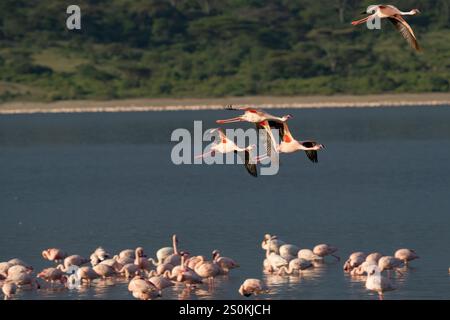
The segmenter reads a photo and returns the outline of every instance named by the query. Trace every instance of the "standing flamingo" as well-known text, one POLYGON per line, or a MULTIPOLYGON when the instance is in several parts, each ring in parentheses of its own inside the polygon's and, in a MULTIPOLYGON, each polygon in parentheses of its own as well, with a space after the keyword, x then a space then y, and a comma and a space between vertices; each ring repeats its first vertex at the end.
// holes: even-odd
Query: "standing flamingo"
MULTIPOLYGON (((180 264, 181 260, 181 254, 178 249, 178 239, 176 234, 172 234, 172 246, 173 252, 172 254, 168 255, 162 260, 163 264, 168 264, 174 266, 180 264)), ((150 261, 154 264, 158 265, 160 261, 159 257, 157 262, 156 262, 151 258, 148 260, 150 261)), ((169 252, 169 250, 166 251, 169 252)))
POLYGON ((200 276, 203 278, 207 278, 210 282, 211 283, 213 282, 213 278, 220 274, 220 268, 218 264, 213 261, 206 261, 205 262, 204 257, 201 257, 199 262, 195 265, 194 271, 200 276))
POLYGON ((139 268, 140 269, 149 271, 151 268, 151 264, 144 253, 144 251, 142 247, 139 247, 135 249, 135 257, 134 264, 138 266, 139 268))
POLYGON ((6 300, 11 299, 14 294, 16 293, 17 287, 15 283, 11 281, 7 281, 3 284, 2 289, 2 291, 4 295, 4 300, 6 300))
POLYGON ((264 237, 264 238, 261 244, 262 249, 266 250, 268 246, 271 252, 279 253, 279 248, 286 243, 278 238, 276 235, 265 234, 264 237))
POLYGON ((395 27, 407 41, 411 47, 417 51, 422 51, 419 45, 416 37, 411 27, 405 20, 402 16, 413 16, 421 13, 419 9, 414 9, 408 12, 403 12, 394 6, 390 5, 372 5, 366 13, 371 14, 363 19, 351 22, 354 26, 365 23, 374 19, 388 19, 395 27))
POLYGON ((395 270, 401 274, 403 273, 398 270, 403 263, 402 260, 399 259, 392 256, 384 256, 379 259, 378 264, 378 265, 380 272, 385 271, 383 270, 388 270, 388 275, 390 278, 390 270, 395 270))
POLYGON ((323 257, 320 256, 316 254, 310 249, 302 249, 298 251, 297 257, 303 259, 313 262, 323 261, 323 257))
POLYGON ((221 273, 227 273, 232 269, 239 267, 239 266, 233 259, 226 257, 224 257, 220 255, 220 251, 216 249, 212 253, 213 257, 213 261, 220 267, 221 271, 221 273))
POLYGON ((330 255, 337 259, 339 262, 340 258, 341 257, 336 256, 334 253, 339 250, 335 247, 327 244, 319 244, 313 248, 313 253, 319 256, 324 258, 326 256, 330 255))
POLYGON ((255 147, 255 145, 252 145, 245 148, 241 148, 237 146, 234 142, 227 138, 225 134, 221 128, 211 129, 210 133, 218 133, 218 138, 212 146, 209 152, 196 156, 196 158, 203 158, 209 156, 213 156, 214 158, 216 152, 223 154, 226 154, 232 152, 239 155, 242 160, 242 153, 243 155, 243 161, 246 169, 249 174, 257 178, 257 170, 256 163, 253 162, 251 158, 251 152, 255 147))
POLYGON ((64 260, 67 256, 67 254, 63 251, 61 249, 55 248, 49 248, 47 249, 42 251, 42 257, 47 260, 52 261, 59 262, 64 260))
POLYGON ((372 265, 367 269, 368 276, 366 281, 366 285, 365 285, 368 290, 375 291, 378 293, 381 300, 383 299, 383 293, 386 291, 390 291, 395 289, 395 288, 388 278, 385 277, 381 275, 381 270, 376 265, 372 265))
POLYGON ((370 254, 366 257, 366 261, 369 262, 373 263, 378 264, 378 262, 383 255, 382 254, 378 252, 375 252, 370 254))
POLYGON ((403 261, 405 265, 408 265, 409 262, 413 260, 418 259, 419 257, 414 250, 410 249, 399 249, 394 253, 395 258, 399 259, 403 261))
POLYGON ((59 281, 61 284, 65 284, 67 281, 67 277, 60 269, 50 267, 52 268, 47 268, 41 271, 37 276, 37 277, 42 279, 53 284, 55 281, 59 281))
POLYGON ((240 287, 239 289, 239 293, 244 296, 247 297, 251 296, 252 294, 257 295, 263 293, 268 293, 269 291, 264 285, 262 281, 258 279, 246 279, 240 287))
POLYGON ((311 261, 305 259, 299 258, 294 258, 296 259, 292 259, 289 263, 289 267, 283 266, 279 269, 278 274, 279 275, 285 273, 289 274, 289 275, 295 272, 299 273, 303 270, 313 267, 313 265, 311 261))
POLYGON ((264 267, 270 272, 277 272, 280 268, 284 266, 288 266, 288 264, 287 260, 283 258, 279 255, 274 252, 270 252, 270 248, 271 247, 267 246, 266 251, 266 257, 267 263, 266 263, 269 267, 270 268, 264 267))
POLYGON ((367 256, 365 253, 361 252, 355 252, 351 254, 348 259, 345 263, 343 268, 345 272, 350 272, 355 268, 356 268, 362 264, 365 260, 367 256))

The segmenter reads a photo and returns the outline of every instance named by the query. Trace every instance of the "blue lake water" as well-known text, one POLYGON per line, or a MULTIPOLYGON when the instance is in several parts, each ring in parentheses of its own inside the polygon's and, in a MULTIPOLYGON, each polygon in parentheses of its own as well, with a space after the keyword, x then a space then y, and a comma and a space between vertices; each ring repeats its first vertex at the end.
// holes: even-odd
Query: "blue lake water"
MULTIPOLYGON (((214 120, 235 115, 227 111, 17 115, 0 117, 0 262, 19 256, 38 270, 53 264, 42 259, 39 252, 48 247, 59 247, 71 253, 87 256, 100 245, 111 252, 142 246, 151 257, 157 249, 171 244, 170 237, 174 232, 179 236, 180 246, 193 254, 209 255, 213 249, 220 249, 223 255, 234 258, 242 266, 225 277, 218 278, 213 288, 205 286, 189 293, 180 286, 164 291, 163 299, 242 299, 237 290, 244 279, 251 277, 265 280, 272 292, 262 298, 279 299, 377 299, 376 295, 365 290, 364 283, 348 276, 342 270, 343 261, 353 251, 378 252, 391 256, 398 247, 414 248, 420 256, 404 276, 394 279, 398 289, 386 294, 386 299, 450 299, 450 107, 278 110, 271 113, 295 115, 289 124, 295 138, 315 138, 328 147, 319 154, 319 165, 311 164, 303 153, 283 155, 279 175, 253 178, 240 165, 173 165, 169 156, 174 143, 170 141, 171 132, 177 128, 193 129, 193 120, 203 120, 204 128, 215 127, 214 120), (260 245, 264 233, 271 233, 302 248, 310 248, 319 243, 331 243, 339 248, 341 263, 327 258, 326 264, 305 273, 303 277, 266 276, 262 272, 263 252, 260 245)), ((43 289, 37 292, 21 291, 16 297, 20 299, 133 299, 124 280, 98 281, 80 290, 43 289)))

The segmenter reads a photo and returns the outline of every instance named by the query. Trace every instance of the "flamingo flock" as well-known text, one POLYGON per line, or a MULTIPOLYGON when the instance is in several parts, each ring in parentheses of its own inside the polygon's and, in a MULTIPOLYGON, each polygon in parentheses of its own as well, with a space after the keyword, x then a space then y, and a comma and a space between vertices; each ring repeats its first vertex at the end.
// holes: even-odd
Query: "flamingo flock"
POLYGON ((228 274, 231 270, 240 267, 234 260, 221 254, 217 249, 213 250, 209 259, 202 255, 192 255, 186 250, 182 251, 178 249, 178 236, 172 235, 172 247, 166 247, 159 249, 156 253, 156 259, 148 258, 143 248, 127 249, 121 251, 114 255, 110 254, 106 249, 99 247, 87 258, 80 255, 69 255, 63 250, 56 248, 50 248, 43 251, 42 256, 45 260, 52 261, 54 265, 46 268, 34 275, 34 269, 20 259, 14 259, 0 263, 0 282, 5 301, 11 299, 20 289, 39 289, 52 288, 56 286, 75 288, 85 285, 90 286, 93 281, 122 278, 128 281, 128 289, 133 297, 143 300, 155 299, 162 296, 164 289, 178 285, 189 291, 201 286, 213 286, 215 277, 228 274))
POLYGON ((217 128, 210 130, 210 134, 216 134, 216 139, 209 151, 196 156, 197 159, 213 156, 217 153, 225 154, 232 153, 238 154, 242 159, 248 173, 257 178, 257 164, 268 158, 272 161, 277 161, 272 155, 282 153, 293 153, 299 151, 304 151, 309 159, 314 163, 318 162, 317 151, 325 148, 325 146, 314 141, 307 140, 301 141, 295 139, 289 129, 287 122, 293 115, 285 115, 280 117, 272 115, 262 110, 247 107, 243 108, 235 107, 228 105, 225 110, 236 110, 245 111, 242 115, 233 118, 215 121, 219 124, 225 124, 237 122, 246 122, 253 123, 258 131, 263 130, 265 134, 264 142, 266 146, 266 153, 258 156, 252 156, 252 151, 256 149, 256 145, 250 145, 246 147, 239 147, 230 139, 226 135, 222 128, 217 128), (278 131, 280 140, 278 144, 272 131, 278 131))
MULTIPOLYGON (((312 249, 301 249, 295 245, 286 243, 274 235, 266 234, 263 239, 261 246, 265 253, 265 258, 263 262, 263 272, 270 275, 287 276, 293 275, 301 277, 306 270, 313 269, 323 265, 327 256, 334 257, 335 261, 340 261, 340 257, 336 256, 337 248, 329 244, 321 244, 317 245, 312 249)), ((349 274, 354 277, 363 281, 367 290, 378 293, 380 299, 384 298, 384 292, 395 290, 396 286, 393 283, 390 271, 394 271, 404 276, 400 269, 405 270, 411 261, 420 258, 413 249, 398 249, 393 256, 383 256, 381 253, 375 252, 368 254, 361 252, 355 252, 350 255, 343 265, 344 272, 349 274), (383 271, 388 271, 387 276, 382 274, 383 271)), ((244 296, 256 295, 270 292, 270 288, 259 279, 246 279, 239 290, 239 293, 244 296)))
MULTIPOLYGON (((222 255, 221 251, 216 249, 212 251, 209 258, 203 255, 192 255, 186 250, 180 250, 177 235, 172 235, 172 246, 164 247, 156 251, 156 258, 148 257, 143 247, 123 250, 113 255, 101 246, 95 249, 88 258, 76 254, 70 255, 58 248, 50 248, 42 251, 42 258, 55 264, 42 270, 34 276, 34 268, 20 259, 15 258, 5 262, 0 262, 0 284, 5 300, 12 299, 19 290, 39 290, 57 288, 80 289, 108 279, 126 281, 128 290, 135 299, 150 300, 162 297, 166 288, 181 289, 180 298, 186 298, 205 287, 210 291, 215 285, 215 278, 227 275, 240 265, 233 259, 222 255)), ((340 261, 337 247, 324 243, 316 245, 312 248, 302 248, 279 239, 276 235, 265 234, 260 245, 264 255, 262 270, 265 275, 302 277, 305 273, 328 264, 334 265, 340 261)), ((398 274, 401 278, 411 262, 419 257, 413 249, 398 249, 392 256, 374 252, 367 254, 360 251, 352 253, 343 264, 343 271, 353 278, 365 282, 365 289, 378 293, 380 299, 384 298, 384 293, 396 289, 393 280, 392 273, 398 274)), ((244 281, 237 290, 239 294, 245 297, 268 294, 271 292, 271 284, 256 278, 249 278, 244 281)))

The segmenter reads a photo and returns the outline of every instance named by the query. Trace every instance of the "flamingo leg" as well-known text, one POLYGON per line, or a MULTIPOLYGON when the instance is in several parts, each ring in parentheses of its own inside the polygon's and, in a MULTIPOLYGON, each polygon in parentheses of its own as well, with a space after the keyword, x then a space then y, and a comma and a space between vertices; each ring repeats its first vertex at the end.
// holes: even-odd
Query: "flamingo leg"
POLYGON ((397 268, 396 270, 403 278, 404 275, 405 274, 398 269, 400 268, 397 268))
POLYGON ((211 155, 214 156, 214 151, 211 151, 195 156, 195 159, 203 158, 207 157, 211 155))
POLYGON ((261 155, 254 158, 254 161, 257 163, 259 163, 264 160, 271 157, 268 156, 268 154, 263 154, 265 155, 261 155))
POLYGON ((371 18, 373 17, 371 16, 367 16, 369 17, 366 17, 362 19, 356 21, 352 21, 352 25, 354 26, 359 25, 365 23, 371 18))
POLYGON ((238 122, 242 121, 241 117, 237 117, 228 119, 221 120, 217 120, 216 123, 221 124, 231 123, 238 122))

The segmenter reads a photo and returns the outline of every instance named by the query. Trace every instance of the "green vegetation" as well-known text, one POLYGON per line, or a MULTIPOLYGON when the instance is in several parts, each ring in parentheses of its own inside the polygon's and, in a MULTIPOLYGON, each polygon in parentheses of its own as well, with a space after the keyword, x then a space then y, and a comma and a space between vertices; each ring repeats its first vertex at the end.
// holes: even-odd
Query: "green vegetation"
POLYGON ((450 20, 449 16, 450 0, 405 0, 392 2, 404 11, 419 7, 424 14, 408 18, 425 50, 419 54, 415 53, 388 22, 384 22, 382 30, 371 31, 362 26, 355 28, 349 24, 373 1, 341 0, 78 0, 82 15, 82 30, 70 31, 66 29, 66 9, 69 2, 58 0, 1 0, 0 5, 0 101, 15 100, 104 99, 139 97, 200 97, 264 95, 332 94, 341 93, 362 94, 388 92, 448 92, 450 87, 450 20))

